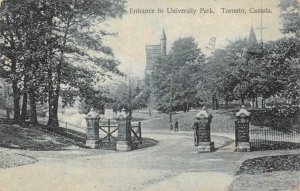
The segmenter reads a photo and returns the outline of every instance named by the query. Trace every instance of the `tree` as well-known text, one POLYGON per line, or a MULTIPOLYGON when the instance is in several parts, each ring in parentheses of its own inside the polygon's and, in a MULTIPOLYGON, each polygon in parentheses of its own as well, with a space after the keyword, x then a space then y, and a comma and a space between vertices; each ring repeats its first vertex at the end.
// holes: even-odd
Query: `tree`
POLYGON ((276 41, 267 43, 265 50, 265 54, 263 57, 263 61, 265 65, 267 76, 266 76, 269 88, 269 95, 278 95, 284 98, 293 105, 297 105, 299 103, 300 95, 299 88, 300 90, 300 82, 299 77, 300 73, 299 66, 300 48, 300 44, 299 39, 293 38, 284 38, 276 41))
POLYGON ((300 18, 299 14, 300 4, 298 0, 280 0, 279 5, 281 13, 280 16, 282 19, 283 28, 281 29, 282 33, 287 34, 295 34, 295 35, 298 39, 300 36, 300 18))
POLYGON ((195 88, 197 82, 201 74, 201 66, 204 62, 205 58, 198 46, 193 37, 187 37, 183 38, 180 38, 173 43, 170 53, 165 57, 159 57, 156 62, 156 69, 153 76, 153 81, 152 94, 154 95, 156 102, 156 106, 159 111, 166 112, 172 110, 179 110, 188 111, 191 106, 196 106, 199 99, 196 95, 197 90, 195 88))
POLYGON ((200 80, 198 86, 201 93, 206 92, 206 98, 214 94, 228 102, 229 101, 240 99, 243 104, 245 99, 255 100, 259 96, 265 98, 276 95, 290 95, 290 100, 297 100, 298 95, 297 91, 299 82, 299 70, 297 66, 299 55, 299 40, 292 38, 284 38, 276 41, 264 43, 263 50, 261 44, 254 45, 249 47, 246 40, 238 40, 230 43, 223 49, 216 50, 210 58, 204 68, 206 76, 200 80), (293 90, 287 93, 286 90, 293 90))
POLYGON ((48 87, 49 89, 49 117, 48 126, 57 126, 57 120, 58 98, 60 94, 63 71, 71 60, 74 60, 80 57, 86 61, 94 64, 103 69, 102 75, 104 75, 106 70, 115 73, 119 73, 116 67, 118 63, 114 58, 114 56, 110 48, 103 46, 102 39, 105 36, 111 34, 98 29, 98 34, 94 34, 96 29, 91 27, 97 23, 102 22, 110 18, 121 16, 124 11, 124 1, 120 0, 112 2, 108 0, 102 1, 97 0, 91 1, 83 1, 63 1, 54 2, 50 7, 55 7, 52 16, 51 22, 55 26, 51 32, 58 39, 54 45, 52 50, 50 50, 50 54, 55 53, 54 65, 49 68, 48 77, 49 80, 53 79, 48 87), (103 57, 95 56, 84 49, 90 50, 104 56, 103 57))
POLYGON ((239 99, 243 102, 247 95, 248 89, 248 79, 249 74, 246 67, 247 41, 246 39, 239 39, 235 41, 229 41, 229 44, 223 49, 218 49, 214 51, 212 55, 204 66, 204 73, 203 77, 199 82, 197 86, 201 90, 197 93, 204 98, 203 99, 208 101, 212 97, 215 99, 223 99, 227 103, 234 100, 239 99))
MULTIPOLYGON (((95 95, 97 91, 92 84, 97 82, 99 78, 108 77, 112 74, 121 74, 117 68, 118 62, 114 57, 112 50, 108 47, 104 46, 102 40, 105 36, 114 34, 102 30, 94 26, 110 18, 121 17, 124 12, 124 1, 96 0, 91 1, 83 0, 70 0, 64 1, 56 0, 52 1, 48 0, 28 0, 24 1, 6 0, 6 6, 1 11, 1 38, 9 41, 10 45, 4 52, 6 57, 12 62, 6 66, 10 67, 8 74, 8 79, 12 79, 13 88, 14 86, 15 107, 19 107, 20 88, 22 89, 24 104, 24 110, 27 100, 27 93, 29 96, 31 111, 31 121, 36 122, 36 113, 35 104, 37 101, 44 102, 48 101, 49 109, 49 118, 48 125, 54 127, 58 125, 57 113, 59 96, 63 96, 63 102, 67 104, 72 104, 76 96, 84 96, 88 98, 87 100, 95 99, 95 95), (86 63, 87 67, 80 67, 81 63, 86 63)), ((15 110, 16 116, 19 111, 15 110)))
POLYGON ((129 78, 128 80, 115 82, 115 83, 109 85, 109 92, 108 94, 110 98, 111 98, 110 103, 114 111, 119 111, 123 108, 127 109, 130 113, 137 109, 141 109, 147 107, 148 101, 149 103, 150 94, 149 90, 145 87, 142 87, 138 86, 137 82, 135 79, 129 78))
POLYGON ((283 89, 279 92, 279 96, 283 97, 290 102, 290 107, 293 107, 293 105, 299 105, 300 99, 300 84, 299 75, 300 73, 299 68, 300 62, 299 60, 300 44, 299 40, 300 36, 300 20, 299 13, 300 5, 299 1, 295 0, 281 0, 279 4, 281 14, 280 14, 282 21, 283 28, 281 30, 283 34, 293 34, 297 38, 286 38, 279 41, 277 46, 273 48, 273 52, 279 53, 277 58, 270 59, 272 58, 268 57, 268 59, 276 63, 279 59, 284 65, 283 67, 289 66, 289 73, 287 73, 286 83, 283 89), (279 52, 282 48, 283 52, 279 52))
POLYGON ((22 42, 23 41, 22 36, 24 28, 23 26, 26 22, 25 14, 26 12, 26 1, 19 2, 19 1, 12 0, 10 1, 2 1, 0 9, 0 44, 3 44, 0 48, 0 57, 4 57, 4 62, 1 66, 4 68, 2 77, 4 77, 9 84, 12 84, 13 91, 14 113, 14 118, 17 123, 20 119, 20 104, 19 106, 20 98, 20 88, 18 84, 22 76, 18 73, 19 68, 19 64, 24 50, 22 42))

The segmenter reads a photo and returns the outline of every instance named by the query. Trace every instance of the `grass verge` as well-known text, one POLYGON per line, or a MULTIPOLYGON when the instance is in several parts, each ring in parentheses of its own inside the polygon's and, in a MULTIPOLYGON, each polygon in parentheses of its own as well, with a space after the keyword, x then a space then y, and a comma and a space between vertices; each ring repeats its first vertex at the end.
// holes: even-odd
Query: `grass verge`
POLYGON ((295 171, 300 171, 300 154, 295 154, 297 155, 288 155, 268 156, 255 158, 244 161, 237 174, 255 174, 268 172, 279 171, 288 171, 286 170, 295 171))
POLYGON ((67 147, 75 146, 74 142, 62 136, 58 135, 54 136, 50 133, 45 132, 38 128, 32 127, 31 126, 27 127, 22 127, 18 125, 6 124, 0 124, 0 146, 2 147, 18 149, 31 150, 42 150, 46 151, 51 150, 63 150, 69 148, 67 147))
MULTIPOLYGON (((234 132, 234 126, 235 116, 233 112, 225 110, 220 110, 216 111, 210 110, 209 111, 213 116, 212 124, 211 125, 212 131, 217 132, 234 132)), ((192 111, 184 113, 184 112, 174 114, 172 117, 173 121, 173 127, 175 119, 177 119, 179 124, 179 131, 192 131, 192 127, 195 121, 195 118, 196 114, 200 111, 192 111)), ((145 129, 158 130, 156 129, 165 130, 169 130, 169 115, 165 114, 161 114, 160 116, 151 118, 151 119, 144 121, 142 121, 142 128, 145 129)))
POLYGON ((294 191, 300 191, 300 154, 296 154, 294 155, 288 155, 268 156, 249 159, 243 162, 239 170, 236 174, 235 180, 232 183, 229 188, 230 191, 250 191, 254 190, 259 191, 266 191, 270 190, 275 191, 287 190, 294 191))

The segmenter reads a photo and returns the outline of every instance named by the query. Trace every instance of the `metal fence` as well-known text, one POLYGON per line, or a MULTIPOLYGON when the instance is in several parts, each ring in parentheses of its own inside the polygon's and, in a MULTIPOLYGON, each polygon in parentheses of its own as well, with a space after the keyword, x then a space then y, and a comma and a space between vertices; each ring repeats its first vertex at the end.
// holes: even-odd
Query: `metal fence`
POLYGON ((250 137, 251 150, 267 150, 288 149, 293 149, 300 148, 300 131, 298 130, 285 131, 281 131, 270 129, 250 129, 249 133, 250 137))
MULTIPOLYGON (((119 127, 116 120, 112 119, 103 119, 99 121, 99 141, 100 147, 106 148, 109 149, 113 149, 115 146, 115 144, 118 139, 118 131, 119 127)), ((59 124, 59 127, 44 129, 50 131, 54 134, 52 135, 58 134, 71 138, 83 143, 86 141, 86 127, 81 126, 68 122, 69 121, 58 120, 59 124)), ((132 143, 136 145, 140 144, 142 143, 142 139, 141 122, 131 122, 131 131, 132 143)), ((46 118, 42 118, 38 120, 40 124, 46 125, 47 121, 46 118)))
MULTIPOLYGON (((116 121, 114 120, 109 119, 107 120, 101 120, 99 123, 99 134, 100 142, 114 142, 118 140, 118 129, 119 127, 116 121)), ((141 142, 142 140, 141 126, 141 122, 139 122, 135 123, 131 122, 131 132, 132 142, 141 142)))

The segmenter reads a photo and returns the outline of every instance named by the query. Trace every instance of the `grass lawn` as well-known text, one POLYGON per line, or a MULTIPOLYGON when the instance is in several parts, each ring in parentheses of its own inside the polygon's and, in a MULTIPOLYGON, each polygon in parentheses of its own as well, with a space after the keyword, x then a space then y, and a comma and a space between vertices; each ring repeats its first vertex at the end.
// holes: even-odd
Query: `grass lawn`
POLYGON ((279 191, 284 190, 300 190, 300 154, 296 154, 294 155, 288 155, 268 156, 249 159, 243 162, 239 170, 235 179, 232 183, 229 189, 235 191, 240 190, 247 191, 254 190, 258 191, 277 190, 279 191))
POLYGON ((53 136, 52 134, 45 132, 38 128, 32 127, 22 127, 18 125, 6 124, 0 121, 0 168, 8 168, 27 164, 31 164, 37 162, 37 159, 13 152, 10 148, 16 149, 33 150, 40 151, 61 150, 73 148, 71 149, 77 148, 77 145, 75 148, 75 142, 58 135, 53 136))
POLYGON ((250 159, 247 160, 242 163, 242 165, 237 173, 238 174, 255 174, 268 172, 279 171, 284 171, 289 170, 300 171, 300 154, 296 154, 294 155, 287 155, 269 156, 261 157, 250 159))
MULTIPOLYGON (((230 112, 231 111, 221 110, 215 111, 209 110, 209 111, 213 116, 212 124, 211 125, 212 131, 217 132, 234 132, 234 124, 235 118, 234 113, 230 112)), ((198 112, 199 111, 193 111, 185 113, 183 112, 175 114, 172 116, 173 120, 173 126, 174 124, 175 119, 177 119, 179 124, 179 131, 192 131, 192 127, 195 121, 195 117, 198 112)), ((147 129, 152 129, 169 130, 169 115, 167 114, 162 114, 159 116, 157 116, 150 119, 146 121, 142 121, 142 128, 147 129)))
POLYGON ((300 189, 300 171, 276 171, 278 172, 273 172, 257 174, 252 175, 248 174, 243 174, 236 177, 232 183, 229 188, 229 191, 299 191, 300 189))
POLYGON ((22 127, 18 125, 0 124, 0 146, 2 147, 19 149, 32 150, 63 150, 75 145, 75 142, 58 135, 53 136, 53 134, 45 132, 38 128, 30 127, 22 127))

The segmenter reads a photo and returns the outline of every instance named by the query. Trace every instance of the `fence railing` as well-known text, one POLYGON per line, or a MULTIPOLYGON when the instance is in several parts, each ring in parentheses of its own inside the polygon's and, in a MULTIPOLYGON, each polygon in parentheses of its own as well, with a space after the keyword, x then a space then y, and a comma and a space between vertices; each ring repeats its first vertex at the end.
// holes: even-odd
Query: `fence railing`
MULTIPOLYGON (((118 133, 119 127, 116 120, 112 119, 103 119, 99 121, 99 142, 102 143, 114 143, 119 140, 118 139, 118 133)), ((82 140, 86 138, 86 128, 69 122, 68 121, 58 120, 59 124, 59 126, 54 129, 52 127, 51 131, 54 135, 57 133, 73 138, 78 138, 78 137, 82 140)), ((131 132, 132 142, 137 143, 142 143, 142 139, 141 122, 131 122, 131 132)), ((46 125, 47 121, 45 118, 41 118, 40 120, 39 118, 39 123, 46 125)))
POLYGON ((142 143, 142 135, 141 126, 141 122, 140 123, 139 121, 137 125, 131 125, 132 140, 133 142, 137 142, 142 143))
POLYGON ((99 125, 99 141, 102 142, 114 142, 118 140, 117 138, 118 134, 118 125, 115 120, 111 120, 110 119, 106 120, 100 120, 99 125))
POLYGON ((296 130, 286 131, 279 131, 271 129, 251 129, 249 130, 250 140, 252 150, 269 150, 284 149, 288 149, 288 148, 292 149, 296 148, 300 148, 300 132, 296 130))
MULTIPOLYGON (((118 133, 119 127, 115 120, 111 120, 109 119, 107 120, 101 120, 99 123, 99 136, 100 142, 114 142, 118 140, 118 133)), ((137 142, 141 143, 142 141, 142 135, 141 126, 141 122, 136 123, 138 124, 131 123, 131 132, 132 142, 137 142)))

